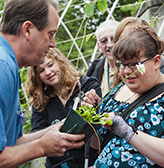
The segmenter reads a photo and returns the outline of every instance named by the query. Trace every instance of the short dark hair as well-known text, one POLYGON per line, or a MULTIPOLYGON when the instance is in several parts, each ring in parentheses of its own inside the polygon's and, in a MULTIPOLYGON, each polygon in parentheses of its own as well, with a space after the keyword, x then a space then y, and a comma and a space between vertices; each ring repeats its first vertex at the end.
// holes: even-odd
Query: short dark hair
POLYGON ((0 31, 5 34, 18 35, 20 34, 20 29, 23 23, 28 20, 29 21, 31 21, 36 27, 39 31, 43 30, 48 24, 49 23, 48 14, 48 5, 50 4, 58 11, 59 6, 58 5, 57 1, 49 0, 7 0, 5 5, 3 13, 1 22, 0 31))

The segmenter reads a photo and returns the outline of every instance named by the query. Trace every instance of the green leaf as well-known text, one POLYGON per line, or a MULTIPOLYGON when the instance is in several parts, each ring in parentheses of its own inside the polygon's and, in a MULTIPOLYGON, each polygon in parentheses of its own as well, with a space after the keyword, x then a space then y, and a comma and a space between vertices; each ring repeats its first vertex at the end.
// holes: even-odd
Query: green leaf
POLYGON ((100 0, 97 2, 97 6, 98 10, 102 12, 103 13, 106 11, 107 7, 107 2, 104 0, 100 0))
POLYGON ((88 34, 86 37, 86 42, 88 42, 92 36, 92 34, 88 34))
POLYGON ((94 4, 88 4, 86 5, 84 10, 89 17, 93 16, 94 12, 94 4))
POLYGON ((106 120, 106 124, 111 125, 112 125, 112 121, 110 120, 106 120))
POLYGON ((105 124, 112 125, 112 121, 109 120, 105 121, 104 121, 102 117, 104 117, 108 118, 110 116, 106 113, 102 115, 98 114, 96 114, 96 108, 91 107, 91 106, 87 108, 87 107, 82 105, 77 109, 76 110, 76 111, 82 118, 91 123, 104 125, 105 124))
POLYGON ((155 21, 151 20, 150 24, 153 28, 154 26, 154 22, 155 21))
POLYGON ((108 113, 104 113, 103 116, 107 118, 109 117, 109 114, 108 113))
POLYGON ((158 16, 156 16, 155 19, 157 22, 160 22, 158 16))

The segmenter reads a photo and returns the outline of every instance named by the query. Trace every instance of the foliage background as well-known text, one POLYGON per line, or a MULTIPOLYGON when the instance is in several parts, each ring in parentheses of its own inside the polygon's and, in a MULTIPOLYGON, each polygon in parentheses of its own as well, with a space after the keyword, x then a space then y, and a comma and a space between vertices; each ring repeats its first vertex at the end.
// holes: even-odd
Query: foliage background
MULTIPOLYGON (((74 0, 71 5, 63 19, 64 22, 68 28, 71 32, 73 37, 75 38, 78 45, 86 60, 88 60, 91 56, 94 50, 95 45, 97 41, 95 37, 94 36, 87 42, 85 38, 88 35, 93 34, 96 30, 97 26, 99 26, 101 22, 105 21, 108 15, 108 13, 107 9, 110 10, 115 0, 105 1, 107 0, 91 1, 86 1, 88 2, 81 0, 74 0), (87 15, 85 20, 83 20, 85 16, 85 6, 90 5, 88 10, 87 15), (93 14, 89 15, 91 12, 93 8, 93 14), (81 28, 80 30, 78 29, 81 28)), ((77 64, 77 59, 79 58, 79 54, 73 43, 71 39, 65 30, 62 25, 60 25, 57 33, 55 38, 57 46, 56 47, 62 51, 73 63, 79 67, 83 67, 83 62, 80 58, 78 66, 77 64)), ((140 7, 142 0, 120 0, 117 5, 113 13, 113 18, 114 16, 115 20, 120 21, 124 18, 128 16, 130 16, 140 7)), ((66 0, 62 1, 64 0, 60 1, 59 0, 61 10, 59 11, 59 15, 60 17, 64 9, 69 1, 66 0)))

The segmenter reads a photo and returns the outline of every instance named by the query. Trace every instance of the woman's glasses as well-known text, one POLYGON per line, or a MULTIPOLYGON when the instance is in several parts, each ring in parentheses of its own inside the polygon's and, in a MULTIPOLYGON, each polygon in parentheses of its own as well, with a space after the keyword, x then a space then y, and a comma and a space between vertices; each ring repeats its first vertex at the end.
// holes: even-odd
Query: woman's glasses
POLYGON ((141 62, 131 62, 126 64, 122 62, 117 62, 115 63, 116 67, 118 67, 120 69, 125 69, 127 65, 130 69, 136 69, 137 68, 136 64, 137 65, 140 63, 141 64, 147 61, 148 60, 152 59, 154 56, 152 56, 148 58, 141 62))

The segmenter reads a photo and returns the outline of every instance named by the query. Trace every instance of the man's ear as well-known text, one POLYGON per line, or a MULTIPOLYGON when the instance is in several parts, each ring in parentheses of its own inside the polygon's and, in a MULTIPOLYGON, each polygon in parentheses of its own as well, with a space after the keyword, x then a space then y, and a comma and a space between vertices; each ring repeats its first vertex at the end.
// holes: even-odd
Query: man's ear
POLYGON ((103 53, 102 49, 99 43, 100 42, 97 42, 97 46, 100 52, 103 53))
POLYGON ((33 27, 33 23, 30 21, 25 21, 22 26, 22 31, 24 36, 26 37, 27 41, 28 41, 30 37, 31 29, 33 27))
POLYGON ((154 58, 154 65, 156 69, 160 68, 161 64, 161 57, 158 53, 154 58))

